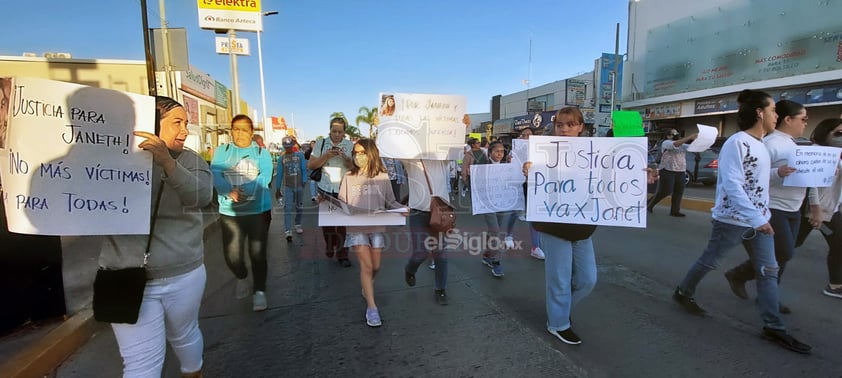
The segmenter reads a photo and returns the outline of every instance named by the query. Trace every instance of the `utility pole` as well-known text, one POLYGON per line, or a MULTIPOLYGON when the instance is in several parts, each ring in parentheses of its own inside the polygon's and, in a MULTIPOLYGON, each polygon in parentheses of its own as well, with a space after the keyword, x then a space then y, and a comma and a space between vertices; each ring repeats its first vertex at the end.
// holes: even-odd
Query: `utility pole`
POLYGON ((239 84, 238 79, 237 58, 234 52, 236 33, 234 29, 228 29, 229 43, 229 52, 232 81, 232 112, 231 119, 235 115, 241 114, 240 107, 239 84))
POLYGON ((178 101, 177 95, 173 88, 171 56, 170 57, 169 39, 168 28, 166 18, 165 4, 164 0, 159 0, 160 21, 162 30, 162 43, 164 59, 164 64, 165 85, 167 96, 168 96, 178 101))
POLYGON ((154 67, 154 56, 152 52, 149 31, 147 12, 147 5, 146 0, 140 0, 142 19, 142 24, 143 34, 146 65, 146 71, 148 87, 148 94, 151 96, 157 96, 157 91, 154 67))
POLYGON ((611 106, 611 112, 615 111, 615 104, 617 92, 616 87, 617 87, 616 83, 618 78, 619 52, 619 43, 620 23, 616 23, 615 42, 615 47, 613 59, 613 68, 611 72, 612 85, 611 106))

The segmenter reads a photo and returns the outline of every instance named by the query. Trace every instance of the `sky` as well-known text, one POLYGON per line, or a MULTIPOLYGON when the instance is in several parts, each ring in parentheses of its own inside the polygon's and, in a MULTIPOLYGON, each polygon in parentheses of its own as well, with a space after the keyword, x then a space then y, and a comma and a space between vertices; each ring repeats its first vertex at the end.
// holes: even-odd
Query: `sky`
MULTIPOLYGON (((616 23, 620 23, 620 54, 626 51, 628 0, 458 0, 392 1, 359 0, 263 0, 263 11, 276 11, 280 14, 264 17, 262 40, 267 116, 282 116, 299 130, 301 139, 308 140, 328 133, 330 113, 343 112, 353 124, 361 106, 377 107, 379 92, 448 94, 467 96, 469 113, 490 112, 490 97, 525 90, 527 77, 532 87, 567 78, 593 69, 593 63, 603 52, 614 53, 616 23)), ((24 52, 70 52, 74 58, 144 60, 140 0, 31 0, 3 2, 4 23, 5 33, 0 33, 0 55, 19 56, 24 52)), ((231 88, 229 56, 215 54, 215 32, 198 28, 197 0, 165 0, 167 26, 187 28, 189 63, 231 88)), ((261 102, 256 33, 238 31, 238 38, 249 38, 253 55, 238 57, 239 95, 261 114, 261 102)), ((159 0, 147 0, 149 27, 161 27, 159 0)), ((368 125, 359 126, 367 134, 368 125)))

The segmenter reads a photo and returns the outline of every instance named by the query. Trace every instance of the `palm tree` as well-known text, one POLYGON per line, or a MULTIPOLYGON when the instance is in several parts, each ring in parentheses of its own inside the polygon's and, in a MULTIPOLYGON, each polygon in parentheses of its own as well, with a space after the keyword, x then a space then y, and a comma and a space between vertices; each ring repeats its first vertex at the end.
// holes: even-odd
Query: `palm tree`
POLYGON ((359 115, 355 118, 355 123, 358 127, 361 122, 369 125, 369 138, 375 138, 373 131, 373 127, 375 127, 379 124, 378 110, 377 106, 370 108, 363 106, 359 108, 359 115))
POLYGON ((346 134, 353 138, 360 138, 361 134, 358 128, 350 124, 347 119, 343 112, 333 112, 330 116, 331 119, 335 118, 339 118, 343 119, 346 125, 346 134))

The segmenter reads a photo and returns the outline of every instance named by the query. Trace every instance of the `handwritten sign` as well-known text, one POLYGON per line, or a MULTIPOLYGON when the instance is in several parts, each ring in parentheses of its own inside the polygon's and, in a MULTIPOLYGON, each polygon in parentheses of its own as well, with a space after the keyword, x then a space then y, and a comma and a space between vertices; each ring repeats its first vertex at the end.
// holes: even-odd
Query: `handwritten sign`
POLYGON ((688 145, 687 151, 692 152, 702 152, 706 150, 711 147, 714 143, 718 135, 718 132, 717 128, 700 124, 697 124, 698 131, 698 135, 696 139, 692 141, 692 143, 688 145))
POLYGON ((383 158, 445 160, 454 157, 451 151, 464 146, 465 126, 462 122, 463 116, 467 113, 466 98, 462 96, 394 93, 396 94, 381 94, 380 98, 393 96, 395 103, 394 108, 380 107, 380 124, 378 128, 377 145, 383 158))
POLYGON ((521 165, 502 163, 504 164, 488 164, 470 165, 472 211, 473 215, 513 210, 520 210, 524 208, 523 184, 524 178, 521 165))
POLYGON ((319 204, 318 224, 320 227, 327 226, 401 226, 406 225, 406 217, 399 212, 395 211, 382 211, 374 213, 352 214, 346 209, 344 209, 336 203, 325 201, 319 204))
POLYGON ((640 113, 636 111, 613 111, 611 116, 613 124, 614 134, 615 137, 629 137, 644 136, 643 123, 640 113))
POLYGON ((154 132, 155 106, 152 97, 49 80, 18 77, 13 80, 13 98, 7 147, 3 152, 3 164, 0 168, 9 231, 27 234, 59 235, 145 234, 149 232, 152 173, 152 155, 136 147, 140 141, 131 134, 136 130, 154 132))
POLYGON ((511 162, 522 168, 523 164, 528 160, 528 141, 524 139, 513 139, 512 142, 512 150, 511 154, 512 158, 511 162))
POLYGON ((646 224, 646 190, 647 138, 601 138, 533 136, 529 140, 529 158, 532 163, 527 180, 527 194, 528 198, 527 221, 617 226, 645 228, 646 224))
POLYGON ((788 159, 788 165, 798 170, 783 178, 783 186, 800 187, 828 187, 832 185, 840 160, 840 153, 842 149, 834 147, 818 146, 797 146, 788 159))

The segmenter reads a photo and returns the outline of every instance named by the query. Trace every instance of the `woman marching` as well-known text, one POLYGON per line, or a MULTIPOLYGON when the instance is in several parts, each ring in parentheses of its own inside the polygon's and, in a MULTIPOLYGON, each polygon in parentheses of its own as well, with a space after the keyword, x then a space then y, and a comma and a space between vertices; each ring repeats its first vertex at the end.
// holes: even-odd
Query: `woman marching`
MULTIPOLYGON (((354 166, 342 179, 339 189, 339 199, 347 204, 355 211, 370 213, 377 210, 406 208, 396 201, 389 178, 380 158, 379 152, 374 141, 370 139, 361 139, 353 145, 353 158, 354 166)), ((351 249, 357 255, 360 268, 360 281, 363 295, 366 299, 367 307, 365 315, 367 325, 377 327, 382 324, 379 312, 374 299, 374 280, 380 268, 381 252, 385 243, 384 233, 386 226, 349 226, 346 231, 345 246, 351 249)))

